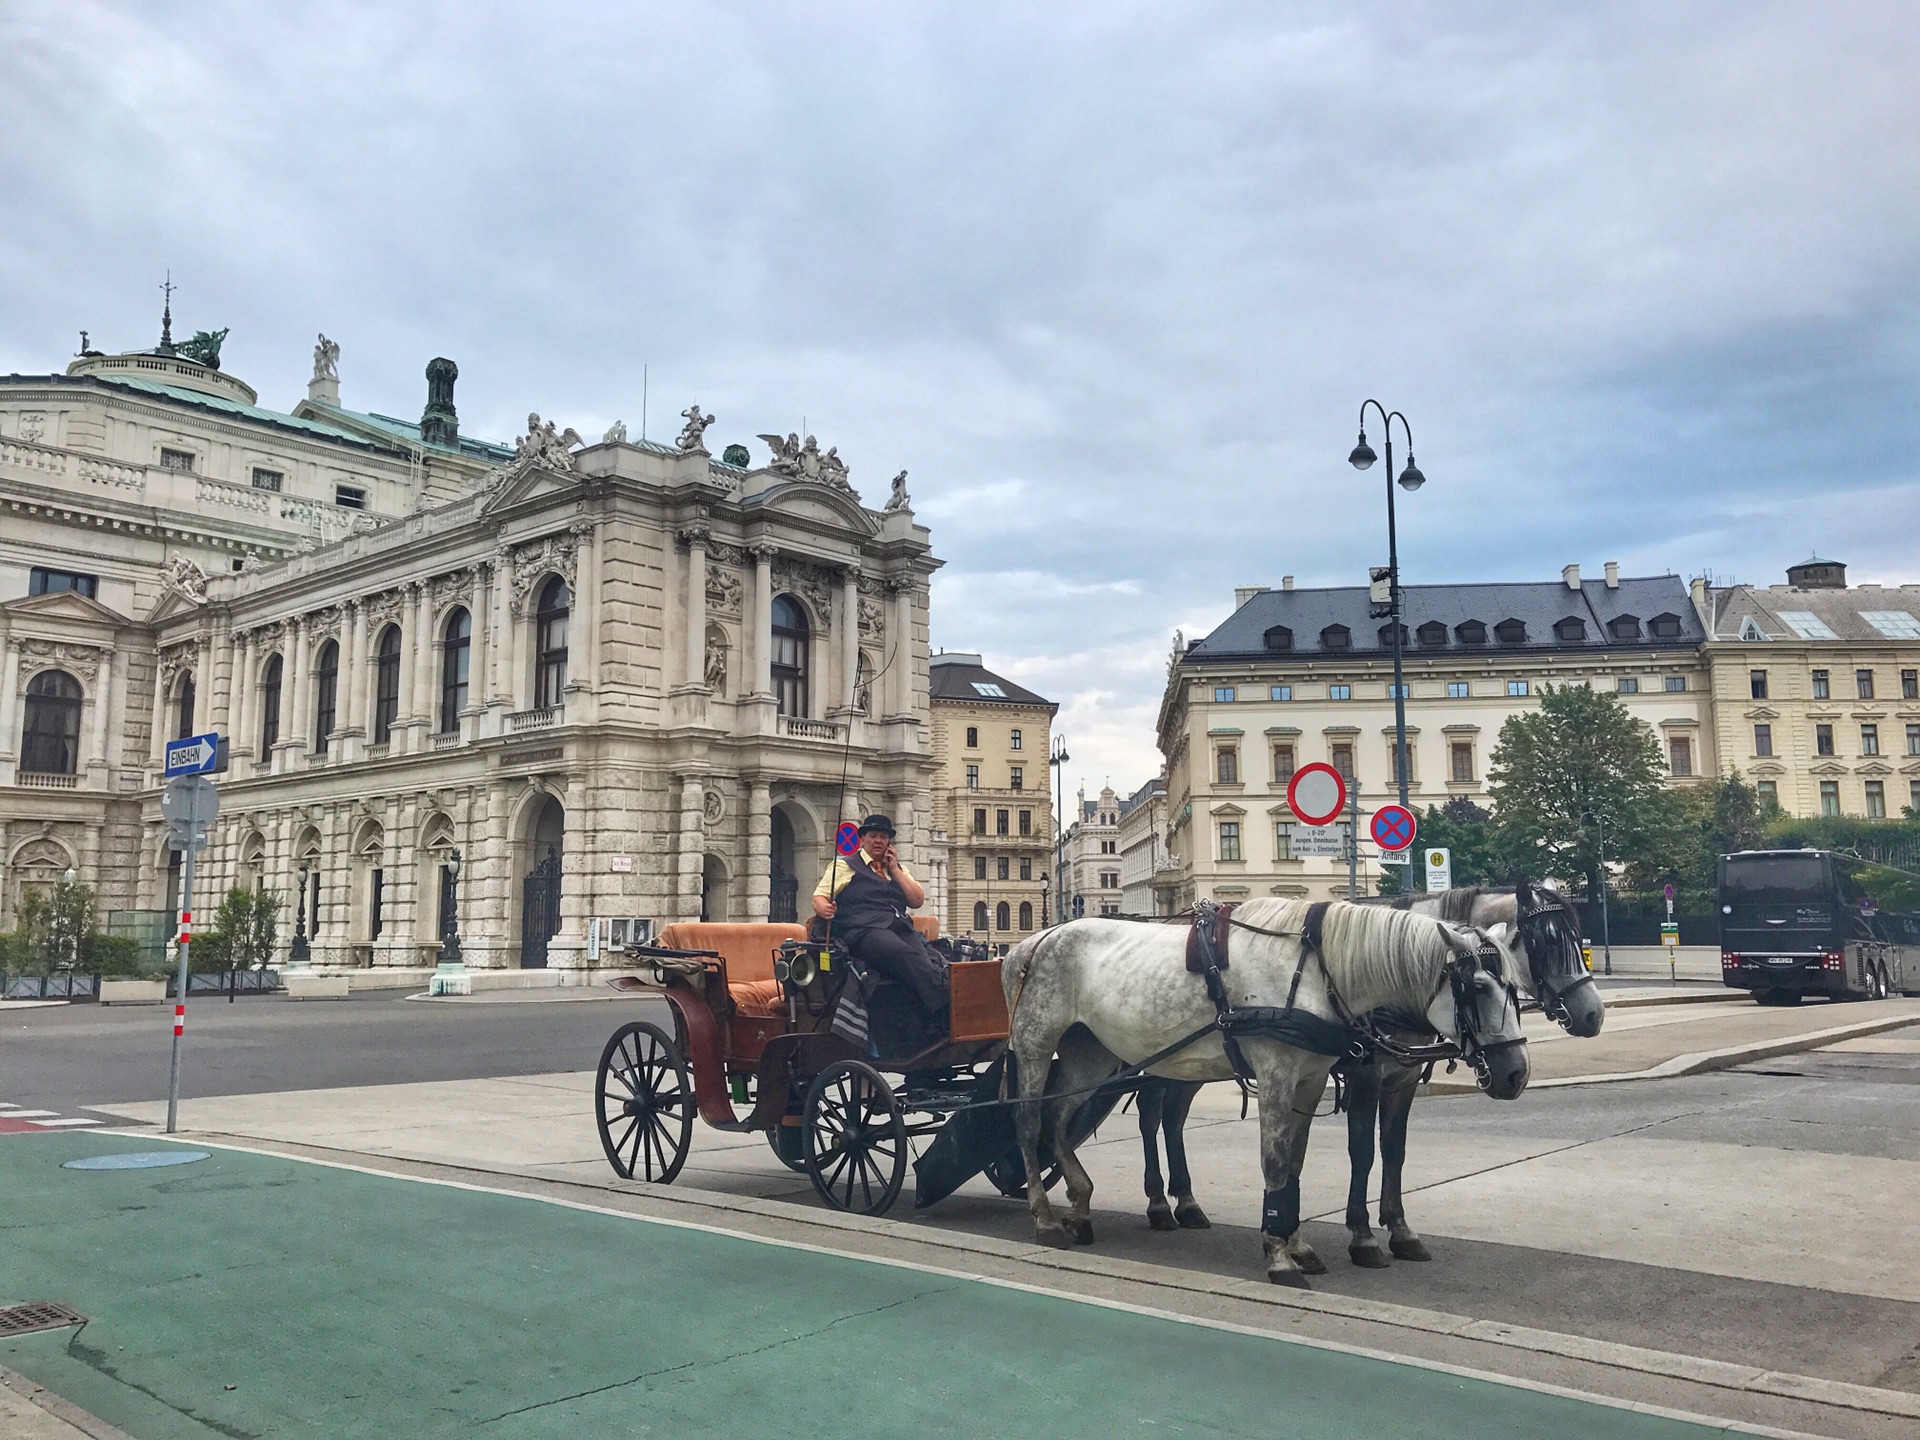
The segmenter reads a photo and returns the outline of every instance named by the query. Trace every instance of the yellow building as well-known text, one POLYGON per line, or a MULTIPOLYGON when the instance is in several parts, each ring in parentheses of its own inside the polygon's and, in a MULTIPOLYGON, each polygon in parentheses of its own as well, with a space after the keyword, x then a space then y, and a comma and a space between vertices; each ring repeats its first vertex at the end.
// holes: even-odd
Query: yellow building
POLYGON ((1040 929, 1052 865, 1053 813, 1049 789, 1050 723, 1058 706, 984 667, 979 653, 945 652, 930 657, 932 755, 937 762, 932 801, 933 827, 949 837, 948 881, 942 931, 1003 945, 1040 929))
POLYGON ((1898 817, 1905 808, 1920 809, 1920 586, 1846 585, 1845 565, 1815 557, 1789 569, 1787 585, 1711 587, 1695 581, 1694 596, 1710 635, 1704 649, 1711 679, 1717 754, 1755 784, 1762 796, 1796 815, 1842 815, 1872 818, 1898 817))

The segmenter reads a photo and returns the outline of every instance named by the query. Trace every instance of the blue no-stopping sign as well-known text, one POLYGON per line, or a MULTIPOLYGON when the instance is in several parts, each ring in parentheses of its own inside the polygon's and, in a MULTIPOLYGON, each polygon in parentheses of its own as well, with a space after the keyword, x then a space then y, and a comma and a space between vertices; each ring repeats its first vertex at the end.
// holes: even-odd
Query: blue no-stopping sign
POLYGON ((1384 851, 1401 851, 1412 845, 1416 832, 1416 821, 1411 811, 1396 804, 1388 804, 1376 811, 1370 823, 1370 834, 1374 841, 1384 851))

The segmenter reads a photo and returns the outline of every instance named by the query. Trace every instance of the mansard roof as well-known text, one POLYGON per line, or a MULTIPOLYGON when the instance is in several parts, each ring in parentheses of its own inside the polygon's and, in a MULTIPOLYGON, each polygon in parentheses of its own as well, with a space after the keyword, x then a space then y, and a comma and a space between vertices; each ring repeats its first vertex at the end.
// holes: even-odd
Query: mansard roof
MULTIPOLYGON (((1626 645, 1657 648, 1696 647, 1707 638, 1683 580, 1671 575, 1620 579, 1614 588, 1599 580, 1583 581, 1577 590, 1560 581, 1403 586, 1402 594, 1409 655, 1531 653, 1618 649, 1626 645), (1444 644, 1420 644, 1419 628, 1437 622, 1447 627, 1444 644), (1638 620, 1639 638, 1623 639, 1608 628, 1616 620, 1638 620), (1581 620, 1584 639, 1563 639, 1555 626, 1569 618, 1581 620), (1464 643, 1459 626, 1485 626, 1486 643, 1464 643), (1677 634, 1655 637, 1650 623, 1658 618, 1677 622, 1677 634), (1497 638, 1503 629, 1512 639, 1497 638)), ((1190 645, 1183 659, 1194 662, 1391 653, 1391 624, 1369 616, 1369 592, 1364 586, 1316 589, 1264 590, 1253 595, 1214 631, 1190 645), (1268 634, 1287 637, 1287 644, 1269 644, 1268 634)))
POLYGON ((930 697, 934 700, 1024 706, 1039 706, 1054 710, 1055 703, 984 667, 976 653, 951 652, 932 656, 930 660, 930 697))

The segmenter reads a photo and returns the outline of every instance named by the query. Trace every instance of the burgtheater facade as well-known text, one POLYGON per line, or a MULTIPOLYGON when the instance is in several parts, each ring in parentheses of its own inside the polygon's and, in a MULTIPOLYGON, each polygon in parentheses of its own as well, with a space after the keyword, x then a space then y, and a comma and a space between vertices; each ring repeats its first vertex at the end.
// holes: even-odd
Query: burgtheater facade
POLYGON ((81 355, 64 374, 0 378, 0 635, 0 894, 9 924, 20 890, 74 868, 111 911, 173 909, 181 868, 157 809, 164 740, 212 729, 231 740, 219 823, 196 867, 202 909, 235 882, 284 894, 283 941, 325 966, 430 966, 456 917, 467 964, 584 967, 640 920, 790 918, 825 864, 837 819, 880 807, 893 812, 910 865, 920 859, 929 813, 927 600, 935 560, 899 477, 884 510, 863 506, 834 450, 776 435, 766 464, 735 445, 717 460, 704 443, 712 418, 692 407, 677 445, 628 441, 621 426, 593 445, 533 417, 511 450, 459 435, 450 361, 434 360, 419 424, 342 408, 333 347, 322 337, 308 399, 289 413, 270 412, 204 348, 151 351, 81 355))

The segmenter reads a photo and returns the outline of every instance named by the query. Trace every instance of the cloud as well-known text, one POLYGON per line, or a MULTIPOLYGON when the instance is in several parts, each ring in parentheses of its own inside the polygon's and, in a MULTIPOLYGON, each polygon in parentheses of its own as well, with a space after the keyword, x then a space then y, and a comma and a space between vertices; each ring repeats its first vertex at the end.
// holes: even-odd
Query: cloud
POLYGON ((1237 583, 1352 583, 1385 552, 1382 475, 1345 466, 1360 400, 1373 393, 1409 414, 1428 486, 1400 507, 1402 558, 1409 581, 1554 575, 1565 560, 1770 578, 1815 540, 1868 575, 1911 577, 1920 303, 1916 38, 1899 4, 1287 5, 878 6, 135 5, 69 0, 0 11, 0 86, 9 99, 0 368, 41 372, 63 362, 81 325, 110 348, 151 342, 160 276, 172 267, 182 328, 232 327, 226 362, 281 406, 301 395, 314 331, 340 339, 347 403, 411 414, 432 355, 458 359, 463 423, 505 438, 530 408, 588 430, 639 417, 643 365, 655 436, 694 398, 719 414, 722 442, 806 424, 848 459, 870 499, 902 465, 941 559, 933 632, 1060 701, 1080 772, 1130 790, 1157 764, 1152 731, 1171 633, 1218 623, 1237 583))

